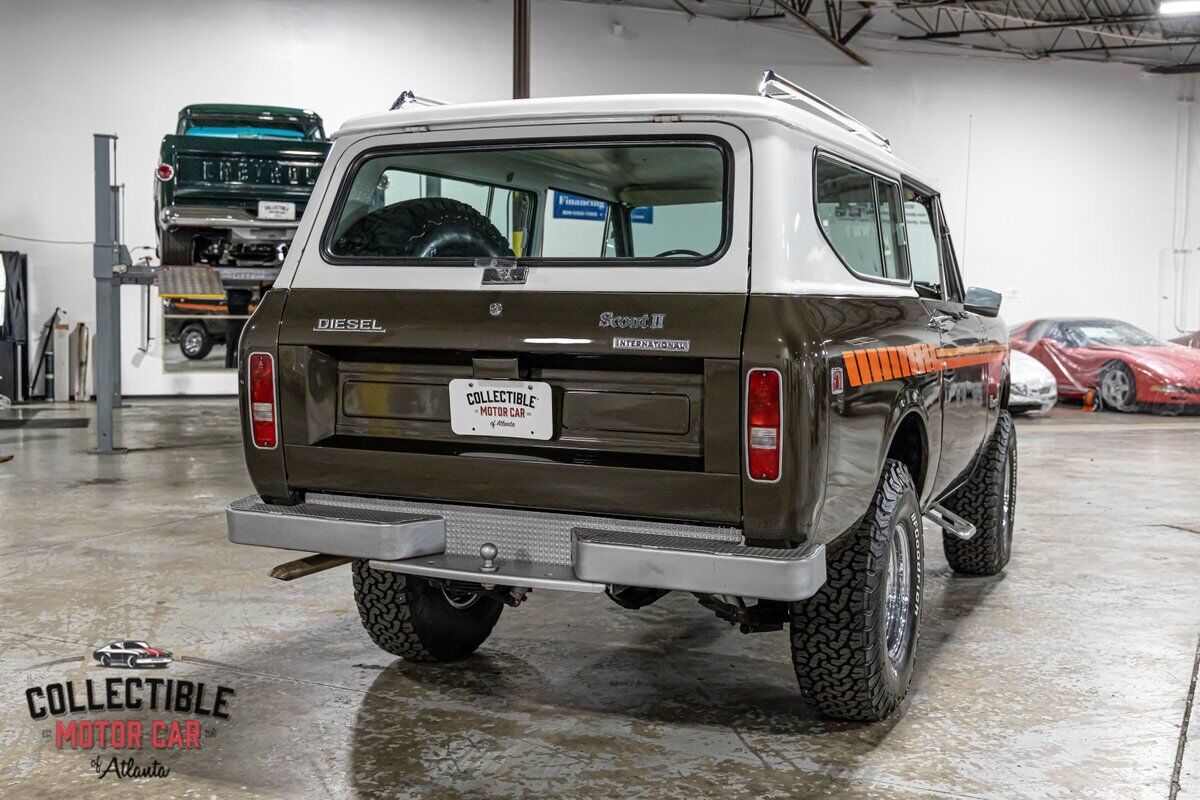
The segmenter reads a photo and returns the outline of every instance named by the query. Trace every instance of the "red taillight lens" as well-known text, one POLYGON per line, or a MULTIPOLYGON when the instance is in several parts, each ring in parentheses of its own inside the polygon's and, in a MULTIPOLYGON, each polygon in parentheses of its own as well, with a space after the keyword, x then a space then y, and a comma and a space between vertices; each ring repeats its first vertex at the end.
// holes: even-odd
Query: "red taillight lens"
POLYGON ((777 481, 780 476, 781 454, 781 388, 780 373, 772 369, 754 369, 749 372, 747 380, 746 431, 747 460, 749 477, 757 481, 777 481))
POLYGON ((254 353, 249 356, 248 375, 248 385, 252 436, 255 446, 262 449, 274 449, 278 442, 277 409, 273 363, 273 357, 266 353, 254 353))
POLYGON ((162 164, 157 167, 156 172, 156 177, 160 180, 165 182, 171 180, 175 173, 174 168, 168 164, 162 164))

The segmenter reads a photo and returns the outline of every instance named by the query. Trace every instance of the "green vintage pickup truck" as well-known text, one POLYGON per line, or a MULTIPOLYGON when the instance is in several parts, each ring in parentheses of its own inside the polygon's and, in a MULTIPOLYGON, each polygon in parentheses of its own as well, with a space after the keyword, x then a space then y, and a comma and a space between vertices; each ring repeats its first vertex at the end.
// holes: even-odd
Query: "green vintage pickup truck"
POLYGON ((163 137, 156 174, 155 209, 161 262, 166 265, 210 264, 216 266, 276 266, 282 261, 330 147, 320 116, 311 111, 286 107, 222 104, 191 104, 180 111, 175 134, 163 137))

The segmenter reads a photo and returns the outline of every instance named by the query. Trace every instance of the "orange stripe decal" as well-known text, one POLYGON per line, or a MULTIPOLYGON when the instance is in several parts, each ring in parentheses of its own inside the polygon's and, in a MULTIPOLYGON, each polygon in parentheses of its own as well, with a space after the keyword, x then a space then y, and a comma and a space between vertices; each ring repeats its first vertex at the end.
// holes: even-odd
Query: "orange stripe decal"
POLYGON ((881 370, 884 380, 891 380, 893 377, 893 372, 891 366, 889 354, 889 348, 881 348, 877 350, 880 360, 881 370))
POLYGON ((872 382, 871 372, 867 356, 865 350, 857 350, 855 353, 858 365, 861 381, 864 385, 872 382))
POLYGON ((873 382, 877 382, 883 380, 882 374, 882 370, 880 366, 878 350, 873 348, 866 351, 873 382))
POLYGON ((858 387, 861 383, 855 354, 848 350, 843 352, 843 358, 849 383, 851 387, 858 387))
POLYGON ((893 369, 893 373, 895 377, 902 377, 904 376, 902 359, 899 354, 899 348, 893 347, 889 349, 889 355, 893 369))

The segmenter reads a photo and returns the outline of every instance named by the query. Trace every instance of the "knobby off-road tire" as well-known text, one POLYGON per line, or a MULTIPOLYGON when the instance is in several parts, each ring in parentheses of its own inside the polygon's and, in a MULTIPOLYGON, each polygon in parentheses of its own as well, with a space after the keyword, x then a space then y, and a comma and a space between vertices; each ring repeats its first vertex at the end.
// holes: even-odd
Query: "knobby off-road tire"
POLYGON ((996 426, 969 480, 943 503, 944 507, 976 526, 977 532, 970 540, 964 540, 943 531, 944 552, 950 565, 956 572, 974 575, 994 575, 1000 572, 1010 560, 1016 499, 1017 465, 1017 438, 1012 418, 1008 412, 1001 410, 996 426))
POLYGON ((384 651, 411 661, 440 662, 459 660, 473 653, 489 636, 503 609, 503 603, 486 596, 447 595, 441 588, 422 578, 371 568, 365 559, 353 562, 353 581, 355 597, 363 625, 373 641, 384 651))
POLYGON ((351 225, 335 244, 334 254, 361 257, 512 257, 513 253, 508 242, 488 218, 466 203, 446 198, 420 198, 393 204, 373 211, 351 225))
POLYGON ((790 633, 793 662, 802 694, 828 717, 856 721, 880 721, 894 711, 905 698, 911 679, 919 627, 923 577, 923 550, 919 504, 913 481, 905 465, 888 459, 869 510, 850 532, 833 545, 827 557, 827 583, 809 600, 792 604, 790 633))

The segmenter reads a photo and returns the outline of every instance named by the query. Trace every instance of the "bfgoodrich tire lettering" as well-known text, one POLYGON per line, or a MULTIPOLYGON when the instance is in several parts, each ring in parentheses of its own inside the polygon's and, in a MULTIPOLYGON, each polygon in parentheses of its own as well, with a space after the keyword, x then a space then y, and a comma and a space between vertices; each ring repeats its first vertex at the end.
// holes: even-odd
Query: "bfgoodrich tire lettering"
POLYGON ((906 467, 896 460, 888 460, 867 514, 836 544, 827 561, 827 581, 814 597, 791 605, 791 648, 796 675, 802 693, 824 714, 839 719, 869 721, 883 720, 903 702, 911 680, 919 626, 923 576, 923 552, 919 506, 914 484, 906 467), (908 561, 904 593, 889 592, 889 564, 896 564, 894 537, 902 537, 908 561), (903 620, 888 616, 888 596, 904 598, 903 609, 893 602, 893 610, 904 614, 903 620))
POLYGON ((957 572, 975 575, 994 575, 1000 572, 1010 560, 1016 500, 1017 458, 1017 438, 1012 418, 1007 411, 1001 411, 996 427, 968 481, 942 503, 945 507, 976 526, 977 532, 970 540, 964 540, 943 532, 944 550, 950 566, 957 572))
POLYGON ((376 644, 387 652, 411 661, 451 661, 463 658, 475 651, 489 636, 503 608, 503 604, 490 597, 479 597, 477 601, 456 608, 439 587, 422 578, 371 568, 365 559, 353 563, 354 592, 363 626, 376 644))

